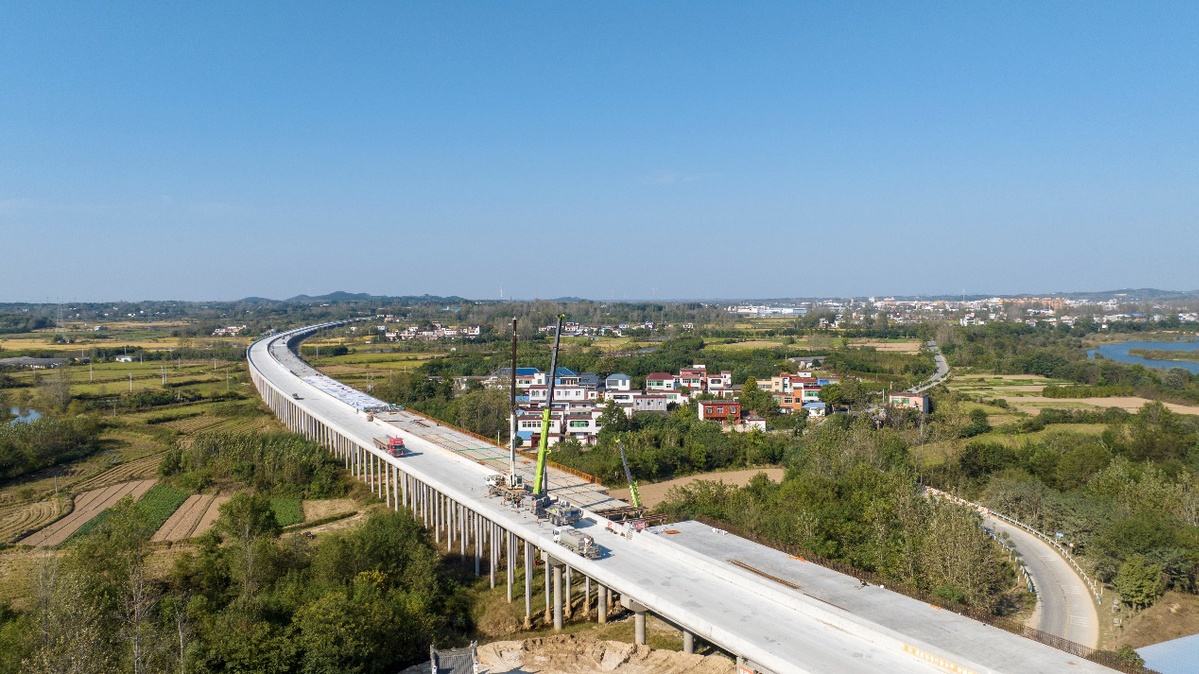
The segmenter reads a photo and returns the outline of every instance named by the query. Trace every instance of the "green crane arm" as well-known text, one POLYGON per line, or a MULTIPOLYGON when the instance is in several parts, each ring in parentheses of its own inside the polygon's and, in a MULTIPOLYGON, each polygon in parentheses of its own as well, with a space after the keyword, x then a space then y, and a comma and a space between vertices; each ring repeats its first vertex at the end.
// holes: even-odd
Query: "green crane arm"
POLYGON ((630 496, 633 506, 640 509, 642 506, 637 482, 633 480, 623 445, 623 441, 618 441, 619 448, 623 466, 630 492, 630 496))
POLYGON ((556 365, 558 354, 564 314, 559 314, 557 320, 554 345, 551 358, 546 406, 543 410, 541 432, 533 488, 533 494, 537 496, 546 494, 549 490, 546 483, 545 468, 546 458, 549 452, 548 447, 548 439, 556 376, 556 365))

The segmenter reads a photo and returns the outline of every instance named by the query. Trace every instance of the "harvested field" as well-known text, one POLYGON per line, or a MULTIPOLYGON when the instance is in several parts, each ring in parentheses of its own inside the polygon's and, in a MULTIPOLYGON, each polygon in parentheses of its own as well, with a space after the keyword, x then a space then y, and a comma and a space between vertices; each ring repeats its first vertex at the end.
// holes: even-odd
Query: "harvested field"
MULTIPOLYGON (((1151 400, 1145 398, 1132 396, 1122 397, 1080 398, 1049 398, 1041 396, 1020 396, 1012 398, 1009 402, 1018 409, 1025 412, 1036 413, 1041 409, 1047 407, 1062 407, 1095 408, 1102 409, 1112 407, 1116 407, 1129 412, 1136 412, 1151 400)), ((1165 406, 1176 413, 1190 415, 1199 415, 1199 406, 1191 406, 1165 402, 1165 406)))
POLYGON ((869 347, 881 352, 888 352, 910 354, 914 354, 918 353, 922 344, 919 340, 907 341, 899 341, 895 342, 880 340, 851 340, 848 346, 855 347, 869 347))
POLYGON ((77 490, 92 490, 131 480, 150 478, 155 475, 162 458, 162 452, 119 465, 73 486, 77 490))
POLYGON ((190 496, 153 535, 151 541, 178 541, 190 538, 216 497, 212 495, 195 494, 190 496))
POLYGON ((156 480, 142 480, 117 484, 86 492, 76 497, 74 510, 70 514, 47 527, 19 541, 18 544, 45 547, 52 547, 60 544, 78 529, 101 512, 110 507, 125 496, 132 495, 135 499, 139 498, 155 484, 156 480))
POLYGON ((685 654, 680 652, 613 641, 605 641, 571 635, 555 635, 521 641, 500 641, 481 646, 478 651, 480 663, 492 672, 555 674, 589 674, 599 672, 615 672, 623 674, 733 674, 736 664, 728 658, 718 655, 685 654))
POLYGON ((63 501, 56 498, 7 508, 0 515, 0 541, 7 542, 26 533, 38 529, 57 518, 63 511, 63 501))
POLYGON ((219 507, 229 500, 230 496, 216 496, 210 503, 191 534, 192 537, 197 537, 202 535, 212 528, 219 516, 219 507))
MULTIPOLYGON (((672 487, 686 485, 701 480, 720 482, 731 485, 744 486, 759 473, 764 473, 773 481, 780 481, 786 473, 784 468, 758 468, 746 470, 715 472, 693 475, 657 483, 639 485, 639 491, 643 505, 651 508, 664 500, 672 487)), ((612 497, 628 501, 630 497, 628 488, 609 490, 612 497)))
POLYGON ((357 511, 358 507, 355 501, 351 499, 326 499, 324 500, 306 500, 302 503, 304 515, 304 521, 312 522, 329 517, 357 511))

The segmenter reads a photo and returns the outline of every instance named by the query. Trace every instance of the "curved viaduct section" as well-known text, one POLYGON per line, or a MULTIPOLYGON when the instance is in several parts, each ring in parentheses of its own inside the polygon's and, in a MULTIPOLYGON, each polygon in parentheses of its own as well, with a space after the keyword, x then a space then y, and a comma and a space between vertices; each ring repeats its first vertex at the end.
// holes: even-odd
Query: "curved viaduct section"
MULTIPOLYGON (((697 636, 734 655, 747 671, 768 673, 841 672, 847 673, 894 672, 1112 672, 1096 663, 854 579, 691 521, 624 536, 607 529, 608 521, 588 510, 577 527, 592 534, 604 553, 599 559, 585 559, 554 543, 552 526, 487 496, 485 477, 495 471, 422 436, 389 414, 369 420, 359 409, 373 400, 312 370, 290 349, 305 337, 340 323, 326 323, 274 335, 252 344, 247 353, 252 378, 262 398, 288 427, 324 445, 391 508, 410 510, 447 549, 474 556, 476 573, 505 573, 509 599, 523 586, 527 614, 531 612, 531 584, 539 556, 553 594, 547 593, 546 611, 559 627, 570 610, 571 581, 595 587, 600 607, 619 595, 620 604, 635 613, 636 639, 643 644, 647 612, 683 631, 685 650, 697 636), (400 435, 410 452, 398 459, 374 448, 374 437, 400 435)), ((608 613, 602 609, 595 614, 602 622, 608 613)))

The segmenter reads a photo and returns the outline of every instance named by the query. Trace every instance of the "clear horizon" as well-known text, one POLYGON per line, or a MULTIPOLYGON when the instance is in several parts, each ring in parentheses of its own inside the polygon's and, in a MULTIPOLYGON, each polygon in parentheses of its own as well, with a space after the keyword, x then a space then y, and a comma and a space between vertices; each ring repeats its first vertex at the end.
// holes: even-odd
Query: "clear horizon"
POLYGON ((195 7, 129 3, 3 6, 0 20, 8 29, 0 54, 0 302, 278 299, 337 291, 483 298, 586 297, 594 300, 1048 294, 1127 288, 1198 289, 1193 240, 1199 221, 1199 5, 880 3, 845 6, 784 2, 567 5, 545 2, 329 5, 218 2, 195 7))

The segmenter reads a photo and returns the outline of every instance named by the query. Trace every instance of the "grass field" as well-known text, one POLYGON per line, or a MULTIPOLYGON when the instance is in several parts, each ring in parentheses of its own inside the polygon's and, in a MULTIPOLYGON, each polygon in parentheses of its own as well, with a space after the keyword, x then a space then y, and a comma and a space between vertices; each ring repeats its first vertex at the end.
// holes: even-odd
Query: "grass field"
POLYGON ((273 511, 280 526, 288 526, 305 521, 305 513, 302 505, 300 499, 280 498, 271 499, 271 506, 273 511))

